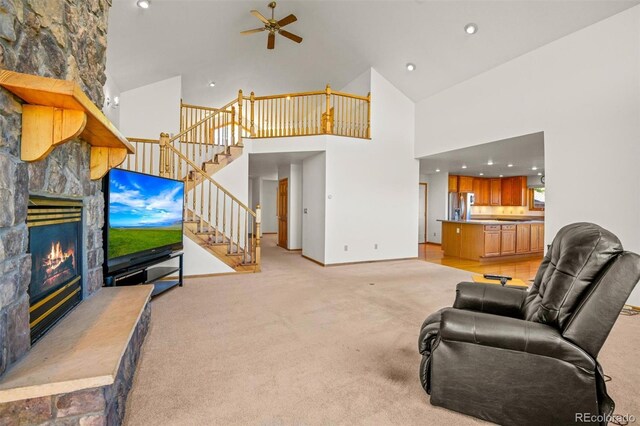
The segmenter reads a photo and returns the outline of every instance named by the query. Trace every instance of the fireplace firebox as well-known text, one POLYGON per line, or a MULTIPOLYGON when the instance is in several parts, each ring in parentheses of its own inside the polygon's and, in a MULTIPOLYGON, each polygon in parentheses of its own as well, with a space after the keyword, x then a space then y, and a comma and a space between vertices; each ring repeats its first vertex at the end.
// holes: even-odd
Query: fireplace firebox
POLYGON ((53 325, 82 300, 82 201, 54 199, 37 197, 30 197, 29 202, 27 223, 29 230, 29 251, 32 257, 31 281, 29 286, 31 343, 33 343, 45 334, 53 325))

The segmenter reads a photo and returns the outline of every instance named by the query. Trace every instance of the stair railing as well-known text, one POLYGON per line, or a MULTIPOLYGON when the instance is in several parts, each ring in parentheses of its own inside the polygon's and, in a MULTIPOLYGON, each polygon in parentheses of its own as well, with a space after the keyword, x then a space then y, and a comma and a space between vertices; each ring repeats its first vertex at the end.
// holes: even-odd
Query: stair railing
POLYGON ((173 143, 179 136, 169 137, 167 133, 162 133, 159 142, 159 176, 185 181, 184 217, 187 230, 199 236, 210 245, 224 244, 228 246, 228 254, 242 256, 242 263, 260 265, 260 207, 254 212, 211 177, 195 163, 176 148, 173 143))

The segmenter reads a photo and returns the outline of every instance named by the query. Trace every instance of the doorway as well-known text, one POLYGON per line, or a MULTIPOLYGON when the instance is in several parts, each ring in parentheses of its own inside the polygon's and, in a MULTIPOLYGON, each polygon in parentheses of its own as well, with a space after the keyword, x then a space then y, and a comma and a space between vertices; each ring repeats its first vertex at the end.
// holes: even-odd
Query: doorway
POLYGON ((279 180, 278 188, 277 201, 278 233, 278 246, 284 248, 288 248, 288 178, 283 179, 279 180))
POLYGON ((418 219, 419 223, 418 235, 419 243, 427 243, 427 215, 428 199, 427 195, 428 189, 428 184, 420 182, 419 185, 419 215, 418 219))

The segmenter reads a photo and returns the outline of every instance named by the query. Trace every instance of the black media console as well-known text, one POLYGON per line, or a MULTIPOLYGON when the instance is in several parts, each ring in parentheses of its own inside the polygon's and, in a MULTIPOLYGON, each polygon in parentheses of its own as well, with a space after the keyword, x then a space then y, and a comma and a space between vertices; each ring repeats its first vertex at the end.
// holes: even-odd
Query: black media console
POLYGON ((174 287, 183 285, 183 252, 177 252, 165 256, 159 257, 114 273, 105 277, 105 286, 124 286, 144 284, 154 284, 154 289, 151 296, 155 296, 174 287), (176 258, 178 259, 178 266, 157 266, 161 264, 176 258), (170 275, 175 275, 176 271, 178 274, 178 279, 167 279, 170 275))

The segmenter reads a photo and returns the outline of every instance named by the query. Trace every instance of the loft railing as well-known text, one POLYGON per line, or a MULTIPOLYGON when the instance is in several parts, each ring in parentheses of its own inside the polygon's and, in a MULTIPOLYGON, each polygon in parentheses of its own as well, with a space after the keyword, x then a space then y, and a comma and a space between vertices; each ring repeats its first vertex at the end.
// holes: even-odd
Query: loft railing
POLYGON ((219 109, 181 104, 181 129, 187 128, 191 124, 212 111, 228 111, 226 124, 235 123, 230 128, 234 130, 240 144, 243 137, 264 138, 329 134, 359 138, 370 139, 370 111, 371 95, 362 96, 340 92, 333 92, 328 84, 324 91, 294 93, 266 96, 257 96, 252 92, 247 98, 240 89, 237 99, 219 109))

